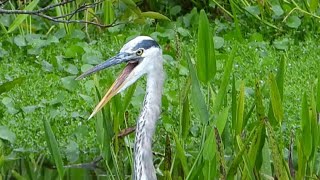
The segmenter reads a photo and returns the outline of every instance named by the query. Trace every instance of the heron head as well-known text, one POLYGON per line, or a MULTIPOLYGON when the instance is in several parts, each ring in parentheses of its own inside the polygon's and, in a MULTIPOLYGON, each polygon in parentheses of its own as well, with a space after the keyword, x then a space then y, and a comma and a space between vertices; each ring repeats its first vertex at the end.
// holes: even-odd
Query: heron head
POLYGON ((138 79, 143 75, 153 71, 155 67, 156 61, 162 61, 162 51, 160 47, 156 41, 151 38, 147 36, 138 36, 125 44, 117 55, 94 67, 83 73, 83 74, 76 78, 78 80, 83 78, 89 75, 109 67, 123 63, 127 63, 123 71, 115 81, 96 107, 95 108, 89 118, 89 119, 95 115, 111 98, 125 89, 134 83, 138 79))

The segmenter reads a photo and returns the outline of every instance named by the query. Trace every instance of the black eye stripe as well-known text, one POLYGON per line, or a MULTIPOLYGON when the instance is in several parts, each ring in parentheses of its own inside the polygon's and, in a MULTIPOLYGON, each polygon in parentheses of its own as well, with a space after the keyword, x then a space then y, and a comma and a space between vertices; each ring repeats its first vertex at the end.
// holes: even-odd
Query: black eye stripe
POLYGON ((150 48, 153 47, 159 47, 159 45, 156 41, 152 40, 144 40, 142 41, 137 44, 136 45, 133 49, 132 47, 132 50, 135 51, 141 48, 145 49, 145 50, 150 48))

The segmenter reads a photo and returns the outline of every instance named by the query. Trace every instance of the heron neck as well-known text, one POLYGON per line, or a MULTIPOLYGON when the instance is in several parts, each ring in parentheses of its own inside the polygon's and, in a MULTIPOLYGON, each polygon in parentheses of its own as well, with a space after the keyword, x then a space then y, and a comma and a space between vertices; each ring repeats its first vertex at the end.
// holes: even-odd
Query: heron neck
POLYGON ((163 85, 163 75, 162 62, 158 69, 147 75, 147 84, 146 93, 143 104, 143 108, 139 117, 136 127, 135 145, 134 170, 135 173, 134 178, 136 180, 155 180, 156 178, 155 169, 153 164, 152 149, 152 139, 155 129, 157 120, 158 120, 161 110, 161 100, 163 85))

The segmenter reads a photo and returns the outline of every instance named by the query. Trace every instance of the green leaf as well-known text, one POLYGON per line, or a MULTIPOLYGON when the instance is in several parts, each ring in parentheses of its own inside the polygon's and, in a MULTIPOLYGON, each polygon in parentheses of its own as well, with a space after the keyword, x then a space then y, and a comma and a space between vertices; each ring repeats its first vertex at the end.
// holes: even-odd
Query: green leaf
POLYGON ((276 49, 283 50, 287 50, 289 46, 289 42, 290 42, 288 38, 285 38, 281 39, 277 39, 273 42, 273 46, 274 45, 276 49))
POLYGON ((275 15, 275 16, 279 16, 283 15, 284 12, 280 5, 273 5, 271 8, 275 15))
MULTIPOLYGON (((10 26, 8 32, 9 33, 13 32, 29 15, 25 14, 22 14, 18 15, 10 26)), ((39 1, 40 0, 33 0, 32 2, 28 4, 29 5, 24 8, 25 11, 32 11, 37 5, 39 1)))
POLYGON ((260 14, 260 10, 258 6, 248 6, 244 8, 251 14, 257 16, 260 14))
POLYGON ((221 109, 223 105, 223 101, 226 97, 227 89, 229 82, 232 69, 233 65, 235 49, 233 49, 229 56, 227 61, 225 64, 224 71, 220 86, 215 103, 214 104, 214 112, 218 113, 221 109))
POLYGON ((214 38, 214 47, 215 49, 219 49, 223 47, 224 43, 224 38, 218 36, 214 36, 213 40, 214 38))
POLYGON ((83 40, 86 36, 85 32, 79 29, 75 29, 71 32, 70 36, 71 38, 76 39, 83 40))
POLYGON ((166 20, 171 21, 169 18, 164 15, 161 14, 157 12, 147 11, 149 12, 142 12, 141 15, 142 17, 155 19, 166 20))
POLYGON ((55 162, 55 164, 57 168, 60 179, 63 179, 64 174, 64 170, 62 157, 60 153, 59 147, 52 130, 50 125, 48 121, 44 118, 42 119, 43 121, 44 127, 46 140, 48 148, 51 154, 52 155, 55 162))
POLYGON ((303 147, 302 147, 303 145, 302 138, 296 138, 297 145, 298 159, 298 169, 296 177, 298 177, 295 179, 301 179, 305 178, 306 169, 307 161, 306 157, 304 155, 303 151, 303 147))
POLYGON ((0 95, 5 92, 9 91, 10 90, 16 86, 21 84, 25 79, 25 77, 21 77, 17 78, 11 81, 7 82, 6 82, 0 85, 0 95))
POLYGON ((177 5, 175 6, 173 6, 170 10, 170 15, 175 16, 180 12, 181 12, 181 6, 177 5))
POLYGON ((269 162, 272 162, 270 155, 270 153, 268 141, 266 141, 265 140, 264 145, 262 149, 262 154, 263 162, 261 168, 261 173, 265 174, 266 175, 271 177, 272 175, 271 163, 269 162))
POLYGON ((132 10, 138 15, 142 14, 141 13, 140 9, 138 8, 133 0, 120 0, 124 3, 132 10))
POLYGON ((256 112, 258 121, 264 121, 265 115, 264 107, 263 102, 263 100, 260 87, 259 82, 260 81, 256 81, 255 88, 255 96, 256 112))
MULTIPOLYGON (((320 70, 318 70, 317 84, 316 91, 316 108, 318 113, 320 113, 320 70)), ((0 93, 1 95, 1 90, 0 93)))
POLYGON ((237 109, 236 114, 237 112, 236 119, 236 124, 235 129, 236 127, 235 131, 236 135, 240 135, 242 131, 243 127, 244 111, 244 105, 245 101, 244 100, 245 96, 243 95, 245 95, 244 90, 245 92, 245 86, 243 80, 240 87, 240 89, 239 96, 237 105, 237 109))
POLYGON ((278 71, 276 76, 276 80, 279 93, 282 101, 283 101, 283 97, 284 83, 285 75, 286 65, 286 61, 287 57, 286 56, 282 56, 280 61, 278 71))
MULTIPOLYGON (((257 170, 259 170, 255 165, 257 161, 258 155, 259 154, 261 153, 261 141, 265 140, 261 138, 265 137, 263 136, 263 131, 264 129, 262 123, 257 124, 258 127, 253 136, 252 142, 255 142, 251 144, 250 144, 248 152, 248 157, 250 157, 250 159, 248 159, 248 163, 250 163, 250 167, 254 167, 257 170)), ((246 179, 245 177, 244 179, 246 179)), ((253 169, 252 170, 253 172, 253 169)))
MULTIPOLYGON (((248 179, 255 180, 253 170, 253 168, 250 162, 250 158, 248 156, 248 154, 244 153, 243 153, 241 157, 244 163, 244 169, 247 171, 243 171, 244 180, 246 178, 248 179), (248 177, 249 175, 249 179, 248 177)), ((237 136, 237 140, 238 146, 240 150, 248 148, 247 147, 246 145, 245 147, 241 140, 240 136, 237 136)), ((252 134, 250 134, 254 136, 251 136, 252 138, 256 137, 253 135, 255 135, 256 131, 252 131, 252 134)))
POLYGON ((303 143, 302 149, 305 156, 306 156, 308 160, 310 156, 312 151, 312 140, 311 123, 309 113, 309 108, 307 100, 308 98, 305 92, 302 99, 302 107, 301 120, 302 134, 301 139, 303 143))
POLYGON ((224 130, 228 117, 228 113, 229 107, 224 108, 217 117, 216 121, 214 122, 216 122, 216 126, 220 134, 222 134, 224 130))
POLYGON ((193 66, 188 53, 186 53, 186 57, 188 64, 189 69, 191 78, 191 100, 196 114, 199 115, 200 119, 203 123, 207 123, 209 119, 209 114, 206 103, 205 102, 203 94, 200 88, 200 84, 195 72, 195 70, 193 66))
POLYGON ((214 78, 216 71, 216 62, 214 45, 211 31, 209 22, 206 14, 204 10, 201 10, 200 13, 198 31, 197 53, 197 60, 196 64, 197 74, 199 79, 202 83, 206 84, 211 80, 214 78))
POLYGON ((69 140, 69 142, 66 147, 65 149, 65 153, 67 158, 70 163, 73 163, 77 161, 79 157, 80 152, 79 151, 79 147, 77 143, 75 141, 69 140))
POLYGON ((20 108, 24 111, 22 112, 29 113, 34 112, 39 106, 32 105, 34 106, 27 106, 20 108))
POLYGON ((17 46, 22 47, 27 45, 25 37, 22 35, 18 35, 14 37, 14 42, 17 46))
POLYGON ((187 85, 186 83, 184 90, 185 88, 184 94, 185 94, 183 99, 182 100, 182 108, 181 121, 180 119, 181 125, 181 134, 183 139, 186 139, 189 133, 190 123, 191 118, 190 111, 189 99, 188 95, 191 83, 190 84, 190 80, 188 80, 187 85))
POLYGON ((215 138, 213 129, 210 129, 209 134, 206 139, 205 143, 204 144, 203 154, 203 158, 208 161, 214 160, 212 159, 215 157, 216 153, 216 140, 215 138))
POLYGON ((2 100, 2 103, 6 106, 7 110, 7 112, 11 114, 15 114, 19 112, 20 111, 16 109, 14 103, 13 99, 8 97, 4 97, 2 100))
POLYGON ((275 119, 277 120, 280 125, 283 119, 283 110, 281 98, 277 84, 275 78, 273 74, 270 74, 269 78, 270 90, 270 95, 272 108, 275 119))
POLYGON ((64 88, 70 91, 72 91, 76 89, 78 85, 77 81, 75 80, 75 76, 69 76, 67 77, 61 78, 62 86, 64 88))
POLYGON ((237 94, 235 82, 235 78, 233 74, 232 81, 232 98, 231 96, 232 102, 231 106, 232 118, 232 132, 234 137, 236 137, 234 132, 236 132, 236 130, 237 124, 236 126, 237 118, 237 97, 236 99, 237 94))
POLYGON ((72 64, 68 64, 68 65, 65 69, 66 72, 71 73, 69 74, 77 75, 79 71, 78 70, 77 66, 76 66, 72 64))
POLYGON ((173 131, 172 133, 175 140, 176 146, 176 151, 177 155, 180 160, 185 176, 186 175, 189 173, 189 169, 186 156, 185 153, 185 152, 177 136, 173 131))
POLYGON ((301 25, 301 21, 299 17, 294 15, 290 16, 286 19, 286 24, 288 27, 295 28, 295 29, 299 27, 301 25))
POLYGON ((76 44, 75 45, 71 45, 66 48, 65 50, 65 54, 64 54, 66 58, 75 58, 83 54, 84 52, 83 47, 80 46, 76 44))
POLYGON ((189 30, 185 29, 181 27, 178 27, 177 30, 177 32, 181 35, 185 37, 188 36, 190 36, 190 34, 189 30))
POLYGON ((310 116, 310 119, 311 132, 312 142, 312 150, 310 160, 312 161, 314 158, 316 151, 319 137, 318 132, 318 115, 316 109, 316 105, 315 98, 313 90, 312 89, 311 98, 310 116))
POLYGON ((244 153, 245 153, 247 149, 243 147, 247 147, 251 139, 249 137, 243 146, 242 141, 239 135, 237 135, 236 138, 240 151, 236 154, 231 163, 229 167, 229 169, 227 173, 227 179, 232 179, 236 173, 239 166, 243 159, 244 153))
POLYGON ((128 107, 130 103, 134 93, 136 89, 137 83, 135 83, 129 87, 126 94, 125 93, 125 97, 124 97, 122 105, 123 111, 125 111, 127 107, 128 107))
POLYGON ((15 133, 14 133, 11 131, 5 126, 0 126, 0 139, 1 139, 9 141, 12 145, 15 141, 16 137, 15 133))

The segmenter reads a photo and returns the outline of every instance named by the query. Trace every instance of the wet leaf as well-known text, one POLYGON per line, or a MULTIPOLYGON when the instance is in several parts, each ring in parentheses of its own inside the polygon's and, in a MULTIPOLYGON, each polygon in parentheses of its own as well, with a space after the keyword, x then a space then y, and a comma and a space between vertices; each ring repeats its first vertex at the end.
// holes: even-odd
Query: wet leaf
POLYGON ((10 142, 12 145, 15 141, 16 137, 15 133, 14 133, 5 126, 0 126, 0 138, 4 140, 6 140, 10 142))
POLYGON ((29 113, 33 112, 39 107, 34 105, 32 106, 27 106, 20 108, 24 111, 22 112, 29 113))
POLYGON ((260 11, 258 6, 248 6, 244 8, 251 14, 257 16, 260 14, 260 11))
POLYGON ((278 39, 273 42, 273 44, 275 47, 276 48, 280 50, 287 50, 289 46, 289 40, 288 38, 284 38, 282 39, 278 39))
POLYGON ((295 29, 299 27, 301 25, 301 21, 299 17, 294 15, 291 16, 286 19, 286 25, 292 28, 296 28, 295 29))
POLYGON ((62 84, 63 88, 68 89, 66 90, 72 91, 76 89, 78 84, 76 80, 75 81, 75 76, 67 76, 69 77, 65 77, 61 79, 62 84))
POLYGON ((78 70, 77 66, 76 66, 72 64, 68 64, 67 68, 64 70, 67 72, 74 75, 78 74, 79 71, 78 70))
POLYGON ((175 16, 179 13, 180 13, 181 9, 181 6, 177 5, 175 6, 173 6, 170 10, 170 15, 175 16))
POLYGON ((218 36, 214 36, 213 40, 214 38, 214 47, 215 49, 219 49, 223 47, 224 43, 224 38, 218 36))
POLYGON ((17 46, 22 47, 27 45, 26 42, 26 40, 24 36, 22 35, 18 35, 14 37, 14 42, 17 46))
POLYGON ((80 152, 79 151, 79 147, 77 143, 75 141, 69 140, 69 145, 68 143, 65 150, 66 156, 67 158, 70 163, 73 163, 77 161, 79 157, 80 152))
POLYGON ((275 16, 279 16, 283 15, 284 12, 280 5, 273 5, 272 8, 271 8, 274 13, 275 16))
POLYGON ((8 97, 4 97, 2 100, 2 103, 6 106, 7 110, 10 114, 15 114, 19 112, 15 107, 14 104, 13 99, 12 99, 8 97))
POLYGON ((81 40, 85 38, 86 37, 85 32, 79 29, 75 29, 71 34, 70 37, 72 38, 81 40))

